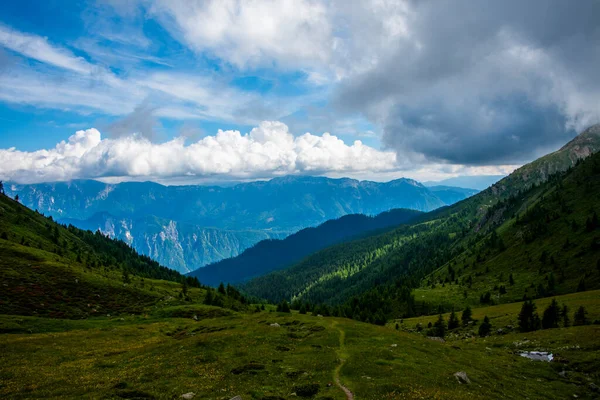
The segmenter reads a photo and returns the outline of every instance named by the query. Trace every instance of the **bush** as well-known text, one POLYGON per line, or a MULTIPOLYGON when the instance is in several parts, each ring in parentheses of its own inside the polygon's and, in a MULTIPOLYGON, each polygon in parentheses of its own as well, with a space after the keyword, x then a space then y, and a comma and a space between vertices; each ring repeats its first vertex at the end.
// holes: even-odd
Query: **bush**
POLYGON ((279 312, 290 313, 290 307, 286 300, 283 300, 277 307, 276 311, 279 312))
POLYGON ((307 384, 305 385, 295 386, 293 389, 297 396, 304 397, 310 397, 314 396, 319 392, 319 388, 320 388, 319 384, 307 384))

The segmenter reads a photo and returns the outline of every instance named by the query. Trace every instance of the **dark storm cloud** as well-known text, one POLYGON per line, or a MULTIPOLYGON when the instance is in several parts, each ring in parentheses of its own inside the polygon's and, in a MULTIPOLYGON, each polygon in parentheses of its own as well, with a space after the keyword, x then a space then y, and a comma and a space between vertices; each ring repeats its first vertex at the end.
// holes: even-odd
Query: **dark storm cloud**
POLYGON ((384 127, 384 143, 409 159, 413 156, 464 164, 517 163, 527 161, 543 152, 558 147, 587 125, 598 121, 600 99, 600 2, 592 0, 570 1, 464 1, 449 2, 413 2, 407 21, 408 34, 402 39, 370 70, 343 82, 336 94, 335 103, 341 110, 363 112, 384 127))

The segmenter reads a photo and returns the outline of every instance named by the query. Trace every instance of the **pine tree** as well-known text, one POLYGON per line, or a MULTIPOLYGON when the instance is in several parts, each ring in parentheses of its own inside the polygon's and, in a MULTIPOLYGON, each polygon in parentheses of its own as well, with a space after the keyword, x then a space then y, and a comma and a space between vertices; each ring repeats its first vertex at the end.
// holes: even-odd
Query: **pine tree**
POLYGON ((560 309, 556 299, 553 299, 550 305, 544 310, 542 318, 542 328, 545 329, 557 328, 559 326, 560 314, 560 309))
POLYGON ((540 324, 540 320, 538 315, 536 311, 536 305, 530 300, 524 302, 521 310, 518 317, 519 323, 519 328, 521 332, 528 332, 533 331, 539 329, 540 324))
POLYGON ((561 315, 563 319, 563 326, 565 327, 569 327, 570 325, 570 320, 568 314, 568 310, 569 312, 567 305, 563 305, 561 312, 561 315))
POLYGON ((123 271, 122 278, 123 283, 127 284, 131 283, 131 280, 128 272, 125 268, 123 271))
POLYGON ((213 305, 214 300, 213 293, 212 289, 208 288, 210 289, 207 289, 205 298, 204 300, 204 304, 207 305, 213 305))
POLYGON ((581 292, 586 291, 586 289, 585 278, 581 278, 581 280, 580 280, 577 288, 577 292, 581 292))
POLYGON ((224 284, 221 282, 218 288, 218 293, 223 294, 221 295, 226 295, 226 292, 224 284))
POLYGON ((489 335, 491 331, 492 326, 491 324, 488 316, 485 316, 484 319, 483 323, 479 326, 479 332, 478 332, 480 337, 484 337, 489 335))
POLYGON ((446 325, 444 320, 442 314, 439 314, 438 320, 434 323, 433 328, 433 332, 435 336, 444 338, 446 331, 446 325))
POLYGON ((584 307, 580 306, 576 312, 575 312, 573 320, 573 325, 576 326, 586 325, 588 322, 586 317, 587 313, 584 307))
POLYGON ((461 317, 462 324, 465 326, 469 325, 468 324, 472 319, 472 311, 470 307, 468 305, 463 311, 461 317))
POLYGON ((282 301, 282 302, 278 304, 276 311, 279 312, 290 313, 290 307, 287 301, 285 300, 282 301))
POLYGON ((448 330, 452 330, 458 328, 460 324, 458 319, 454 311, 452 311, 449 318, 448 325, 448 330))
POLYGON ((299 313, 302 314, 307 314, 307 312, 305 304, 304 303, 300 306, 299 313))

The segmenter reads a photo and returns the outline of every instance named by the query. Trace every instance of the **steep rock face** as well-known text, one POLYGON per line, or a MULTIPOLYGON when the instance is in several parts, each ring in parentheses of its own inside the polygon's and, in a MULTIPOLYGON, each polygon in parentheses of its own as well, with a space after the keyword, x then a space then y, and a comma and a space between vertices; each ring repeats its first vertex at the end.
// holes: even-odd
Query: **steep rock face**
POLYGON ((524 190, 535 184, 543 183, 553 174, 564 171, 576 165, 577 162, 599 151, 600 151, 600 124, 596 124, 588 128, 558 150, 540 158, 518 169, 508 176, 491 187, 495 194, 510 194, 524 190))
POLYGON ((171 220, 162 219, 152 216, 135 220, 127 218, 119 218, 106 213, 100 213, 87 220, 59 219, 59 223, 70 224, 88 230, 95 231, 99 230, 109 237, 123 240, 139 252, 152 258, 160 263, 180 272, 186 273, 208 264, 237 255, 261 240, 283 238, 288 233, 282 232, 252 231, 233 231, 211 228, 205 228, 190 224, 181 223, 171 220))
POLYGON ((23 204, 62 221, 84 229, 101 230, 112 237, 124 240, 140 252, 171 268, 186 272, 237 254, 261 240, 281 238, 299 230, 350 214, 374 215, 396 208, 403 208, 426 211, 446 205, 469 196, 471 192, 456 188, 448 188, 438 194, 416 181, 408 179, 400 179, 385 183, 318 177, 283 177, 270 180, 239 184, 232 187, 202 186, 165 186, 151 182, 110 184, 86 180, 30 185, 6 184, 6 190, 9 197, 18 194, 23 204))
POLYGON ((31 185, 8 185, 8 195, 18 194, 24 204, 57 218, 88 219, 98 213, 107 212, 115 216, 136 219, 151 215, 166 219, 225 229, 267 229, 296 231, 305 227, 317 225, 327 220, 354 213, 373 215, 395 208, 404 208, 428 211, 448 204, 415 180, 400 179, 385 183, 315 177, 284 177, 265 181, 246 183, 226 188, 211 186, 164 186, 150 182, 110 185, 95 181, 78 181, 31 185))

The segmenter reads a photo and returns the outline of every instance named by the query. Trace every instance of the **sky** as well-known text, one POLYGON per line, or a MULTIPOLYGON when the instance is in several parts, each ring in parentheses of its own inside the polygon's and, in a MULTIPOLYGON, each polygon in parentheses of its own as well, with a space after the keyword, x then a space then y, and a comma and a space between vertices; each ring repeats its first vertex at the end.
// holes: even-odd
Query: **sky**
POLYGON ((0 180, 24 183, 93 179, 109 181, 146 180, 174 184, 254 180, 286 175, 317 175, 385 181, 402 177, 431 181, 459 176, 504 175, 523 164, 559 148, 587 126, 600 122, 600 2, 596 0, 509 0, 499 1, 333 0, 24 0, 0 3, 0 180))

